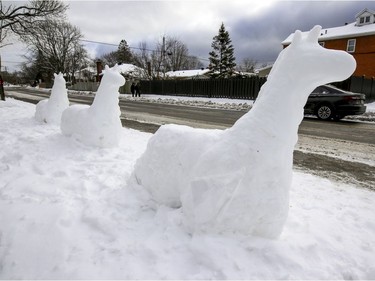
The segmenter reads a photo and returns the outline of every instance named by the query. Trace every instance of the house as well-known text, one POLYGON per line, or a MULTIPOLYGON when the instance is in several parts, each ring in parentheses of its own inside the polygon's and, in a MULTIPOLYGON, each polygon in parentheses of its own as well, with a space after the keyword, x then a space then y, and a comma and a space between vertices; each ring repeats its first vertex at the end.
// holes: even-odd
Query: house
MULTIPOLYGON (((342 26, 330 28, 322 29, 321 34, 318 39, 319 43, 324 47, 330 49, 343 50, 353 55, 357 62, 357 67, 352 76, 364 76, 368 78, 375 77, 375 11, 366 8, 360 12, 355 17, 356 21, 342 26)), ((286 38, 282 43, 284 48, 288 46, 292 41, 294 33, 286 38)))
POLYGON ((96 71, 97 70, 93 67, 87 66, 89 67, 84 68, 79 70, 74 73, 74 77, 77 82, 88 82, 95 81, 96 71))
POLYGON ((269 65, 264 66, 260 68, 257 68, 255 71, 256 74, 260 77, 268 77, 269 74, 273 66, 273 64, 269 64, 269 65))
POLYGON ((119 65, 120 73, 128 80, 135 80, 144 79, 148 76, 146 76, 146 71, 143 69, 139 67, 132 64, 128 64, 124 63, 119 65))

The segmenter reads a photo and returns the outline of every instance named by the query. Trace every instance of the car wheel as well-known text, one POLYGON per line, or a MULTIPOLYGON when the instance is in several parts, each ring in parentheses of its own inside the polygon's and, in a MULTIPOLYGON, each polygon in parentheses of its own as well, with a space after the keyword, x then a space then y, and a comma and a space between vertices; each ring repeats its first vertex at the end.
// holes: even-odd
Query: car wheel
POLYGON ((328 105, 320 105, 317 110, 316 113, 317 117, 322 120, 328 120, 332 118, 334 114, 333 109, 328 105))

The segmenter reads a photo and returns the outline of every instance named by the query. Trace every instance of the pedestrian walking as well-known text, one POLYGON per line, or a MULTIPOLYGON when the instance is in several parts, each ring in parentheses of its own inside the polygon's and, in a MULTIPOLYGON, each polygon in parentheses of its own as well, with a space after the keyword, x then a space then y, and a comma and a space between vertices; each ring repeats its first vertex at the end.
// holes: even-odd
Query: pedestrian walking
POLYGON ((135 96, 138 97, 136 96, 140 97, 141 95, 141 88, 138 82, 135 86, 135 96))
POLYGON ((132 97, 134 97, 135 93, 135 89, 136 91, 135 87, 136 87, 134 82, 133 82, 130 89, 132 94, 132 97))

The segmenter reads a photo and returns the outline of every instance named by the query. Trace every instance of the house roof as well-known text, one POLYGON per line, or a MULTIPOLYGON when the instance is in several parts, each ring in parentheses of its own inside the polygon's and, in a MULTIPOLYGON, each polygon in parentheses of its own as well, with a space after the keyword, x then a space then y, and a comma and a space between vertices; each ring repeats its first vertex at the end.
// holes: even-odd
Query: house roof
POLYGON ((174 71, 170 71, 165 73, 166 76, 172 78, 185 78, 198 76, 206 74, 208 71, 209 73, 209 69, 197 69, 195 70, 186 70, 174 71))
POLYGON ((118 65, 119 68, 121 73, 124 74, 129 74, 139 71, 143 70, 137 66, 136 66, 132 64, 122 64, 118 65))
MULTIPOLYGON (((338 27, 323 29, 321 30, 321 34, 318 38, 318 41, 322 41, 329 40, 346 38, 355 37, 359 37, 369 35, 375 35, 375 24, 370 24, 361 26, 357 26, 355 21, 352 23, 338 27)), ((282 43, 282 45, 287 45, 291 43, 295 33, 291 33, 282 43)), ((302 32, 302 34, 308 34, 308 32, 302 32)))
POLYGON ((261 71, 267 70, 272 68, 274 63, 270 64, 269 64, 260 68, 255 69, 255 73, 259 73, 261 71))
POLYGON ((355 16, 356 18, 360 17, 363 13, 367 13, 366 12, 371 14, 375 14, 375 11, 371 10, 367 8, 364 9, 355 16))

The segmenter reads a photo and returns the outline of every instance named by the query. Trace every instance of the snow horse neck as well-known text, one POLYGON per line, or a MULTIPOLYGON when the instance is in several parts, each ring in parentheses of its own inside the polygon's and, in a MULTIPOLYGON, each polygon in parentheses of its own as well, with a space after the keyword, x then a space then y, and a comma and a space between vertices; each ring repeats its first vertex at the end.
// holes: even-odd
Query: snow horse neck
POLYGON ((58 99, 63 93, 64 97, 67 95, 66 82, 64 78, 62 73, 60 72, 59 74, 55 74, 54 72, 54 82, 51 90, 51 94, 50 99, 53 100, 58 99))
POLYGON ((120 73, 120 68, 116 65, 110 69, 107 64, 105 67, 104 74, 101 81, 91 108, 95 110, 101 108, 106 105, 114 106, 118 106, 119 87, 125 84, 125 79, 120 73))
POLYGON ((354 58, 349 54, 344 51, 326 49, 319 45, 318 40, 321 30, 321 26, 315 26, 311 31, 305 34, 298 30, 295 33, 291 44, 283 50, 281 52, 268 77, 267 81, 263 86, 253 107, 248 114, 244 115, 233 127, 234 130, 250 130, 248 122, 255 122, 273 136, 280 136, 280 130, 288 131, 296 142, 298 127, 303 118, 303 108, 307 100, 310 93, 318 86, 332 82, 344 80, 354 72, 356 65, 354 58))

